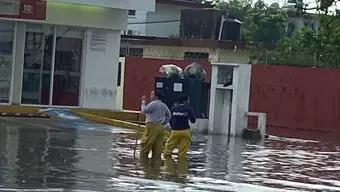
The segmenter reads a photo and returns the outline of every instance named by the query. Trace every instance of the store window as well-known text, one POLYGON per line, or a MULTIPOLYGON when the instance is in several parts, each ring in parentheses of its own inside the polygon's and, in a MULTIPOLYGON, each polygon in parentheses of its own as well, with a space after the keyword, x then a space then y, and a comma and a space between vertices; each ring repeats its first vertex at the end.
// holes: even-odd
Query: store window
POLYGON ((65 106, 79 106, 79 101, 81 70, 82 57, 83 37, 84 33, 81 29, 70 27, 28 24, 27 27, 25 42, 24 67, 23 75, 22 104, 54 105, 65 106))
POLYGON ((80 85, 82 54, 83 35, 84 33, 81 29, 69 27, 58 27, 57 30, 56 42, 55 67, 54 75, 53 96, 53 105, 72 106, 78 106, 79 99, 80 85))
POLYGON ((12 75, 13 53, 13 42, 14 24, 10 23, 2 22, 0 22, 0 103, 9 103, 10 90, 11 84, 12 75))
POLYGON ((25 40, 24 66, 23 75, 22 102, 24 104, 31 104, 48 105, 50 96, 50 87, 51 69, 52 63, 53 41, 54 29, 52 26, 44 25, 38 25, 28 24, 27 28, 25 40))

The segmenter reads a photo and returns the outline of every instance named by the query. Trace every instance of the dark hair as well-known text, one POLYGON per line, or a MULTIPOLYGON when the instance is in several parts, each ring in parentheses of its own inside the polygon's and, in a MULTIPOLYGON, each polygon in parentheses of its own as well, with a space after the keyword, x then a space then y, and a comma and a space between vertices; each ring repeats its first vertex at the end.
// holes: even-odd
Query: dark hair
POLYGON ((164 99, 164 94, 160 91, 156 90, 155 93, 155 95, 158 99, 163 101, 164 99))
POLYGON ((182 103, 182 104, 188 101, 189 100, 188 96, 184 95, 182 95, 178 97, 178 103, 182 103))

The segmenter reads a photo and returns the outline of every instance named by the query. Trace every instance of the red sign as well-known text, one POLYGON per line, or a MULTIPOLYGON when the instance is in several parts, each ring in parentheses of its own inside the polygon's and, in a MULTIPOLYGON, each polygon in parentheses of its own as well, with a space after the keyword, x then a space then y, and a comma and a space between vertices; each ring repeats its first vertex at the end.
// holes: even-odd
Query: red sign
POLYGON ((46 0, 0 0, 0 17, 11 18, 21 19, 40 20, 45 20, 46 18, 46 0))

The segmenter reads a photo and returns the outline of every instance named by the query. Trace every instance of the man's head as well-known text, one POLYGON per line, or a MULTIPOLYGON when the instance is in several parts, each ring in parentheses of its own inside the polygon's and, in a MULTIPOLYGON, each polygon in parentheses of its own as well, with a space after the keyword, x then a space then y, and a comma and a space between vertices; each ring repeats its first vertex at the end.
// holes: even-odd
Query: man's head
POLYGON ((158 99, 162 101, 164 100, 164 94, 161 92, 156 90, 155 93, 155 99, 158 99))
POLYGON ((155 100, 155 91, 154 90, 150 92, 150 99, 151 101, 155 100))
POLYGON ((184 104, 188 103, 189 99, 188 96, 184 95, 180 95, 182 96, 179 96, 178 101, 179 104, 184 104))

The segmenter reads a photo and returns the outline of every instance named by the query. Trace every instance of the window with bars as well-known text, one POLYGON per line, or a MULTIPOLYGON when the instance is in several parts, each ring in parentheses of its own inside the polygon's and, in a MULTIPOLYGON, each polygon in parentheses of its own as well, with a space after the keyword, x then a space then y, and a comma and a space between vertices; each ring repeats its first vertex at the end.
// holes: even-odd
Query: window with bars
POLYGON ((122 47, 120 50, 120 57, 131 56, 138 56, 142 57, 144 52, 143 48, 130 48, 122 47))
POLYGON ((209 53, 203 52, 185 52, 184 55, 184 59, 193 59, 208 60, 209 58, 209 53))
POLYGON ((128 10, 128 15, 131 16, 135 16, 136 14, 136 10, 128 10))

